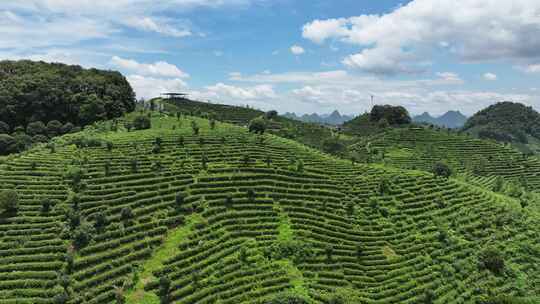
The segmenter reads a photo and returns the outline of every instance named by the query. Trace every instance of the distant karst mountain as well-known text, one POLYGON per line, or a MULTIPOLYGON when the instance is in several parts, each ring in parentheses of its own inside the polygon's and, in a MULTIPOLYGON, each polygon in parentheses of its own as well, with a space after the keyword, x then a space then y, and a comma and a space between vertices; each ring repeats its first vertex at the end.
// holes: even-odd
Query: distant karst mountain
POLYGON ((427 123, 443 127, 452 128, 462 128, 467 120, 467 117, 458 111, 449 111, 442 115, 443 116, 435 117, 431 116, 428 112, 424 112, 423 114, 413 117, 413 122, 423 123, 427 123))
POLYGON ((345 115, 340 114, 339 111, 336 110, 329 114, 324 114, 320 115, 316 113, 308 114, 304 114, 300 116, 295 113, 288 112, 283 115, 285 117, 305 122, 319 123, 333 125, 339 125, 354 118, 353 116, 345 115))

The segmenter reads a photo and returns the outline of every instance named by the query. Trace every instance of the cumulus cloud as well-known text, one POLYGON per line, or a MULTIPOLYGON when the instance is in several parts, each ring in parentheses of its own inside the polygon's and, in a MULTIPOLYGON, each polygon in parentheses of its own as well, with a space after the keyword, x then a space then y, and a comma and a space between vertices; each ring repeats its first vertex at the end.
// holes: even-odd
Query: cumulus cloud
POLYGON ((150 64, 146 63, 140 63, 134 60, 130 59, 125 59, 114 55, 110 61, 110 64, 117 67, 139 75, 168 77, 187 78, 190 76, 181 70, 175 65, 168 63, 164 61, 159 61, 150 64))
POLYGON ((147 77, 140 75, 130 75, 126 77, 136 93, 138 98, 143 98, 148 99, 156 97, 165 92, 175 92, 182 91, 186 90, 187 86, 183 79, 177 78, 167 78, 151 77, 147 77))
POLYGON ((168 19, 162 18, 140 17, 135 17, 126 19, 125 24, 137 29, 148 32, 154 32, 165 35, 179 38, 184 37, 191 36, 192 32, 184 26, 181 25, 177 26, 173 25, 174 22, 168 19))
POLYGON ((230 6, 249 5, 252 0, 180 0, 176 1, 158 0, 52 0, 28 0, 26 1, 0 1, 0 48, 16 48, 25 49, 41 47, 48 47, 68 46, 92 39, 113 40, 117 41, 124 38, 123 33, 126 27, 143 32, 179 38, 193 35, 190 21, 167 18, 167 13, 171 11, 180 12, 200 7, 211 8, 230 6))
POLYGON ((212 86, 207 86, 206 89, 212 95, 218 98, 230 98, 242 100, 251 100, 267 98, 273 98, 277 96, 273 89, 272 85, 259 85, 251 87, 240 87, 226 84, 222 83, 218 83, 212 86))
POLYGON ((441 114, 449 110, 459 110, 470 115, 484 107, 499 101, 510 100, 533 105, 540 100, 535 92, 528 90, 524 93, 516 93, 508 94, 499 92, 481 91, 460 88, 464 82, 458 74, 453 72, 440 72, 430 77, 414 80, 385 79, 373 76, 363 76, 343 70, 321 72, 287 72, 289 73, 244 75, 236 73, 229 75, 231 81, 242 83, 269 84, 286 90, 275 90, 277 96, 266 103, 279 104, 279 109, 286 111, 321 112, 327 112, 337 109, 344 113, 357 114, 371 109, 371 95, 375 95, 375 104, 388 104, 405 106, 411 113, 418 114, 427 111, 433 114, 441 114))
POLYGON ((349 18, 316 20, 304 25, 302 34, 304 38, 320 44, 330 40, 335 40, 359 46, 360 51, 345 58, 342 62, 347 66, 368 72, 383 74, 408 73, 423 71, 423 61, 434 49, 441 49, 452 54, 462 61, 510 60, 522 63, 538 63, 540 55, 537 51, 540 47, 540 2, 533 0, 500 1, 496 0, 439 0, 435 6, 432 0, 413 0, 407 4, 399 7, 389 13, 381 15, 362 15, 349 18))
POLYGON ((293 53, 295 55, 300 55, 305 53, 305 51, 303 47, 297 45, 293 45, 290 49, 291 53, 293 53))
POLYGON ((493 73, 488 72, 483 74, 483 79, 490 81, 498 80, 497 79, 497 75, 493 73))

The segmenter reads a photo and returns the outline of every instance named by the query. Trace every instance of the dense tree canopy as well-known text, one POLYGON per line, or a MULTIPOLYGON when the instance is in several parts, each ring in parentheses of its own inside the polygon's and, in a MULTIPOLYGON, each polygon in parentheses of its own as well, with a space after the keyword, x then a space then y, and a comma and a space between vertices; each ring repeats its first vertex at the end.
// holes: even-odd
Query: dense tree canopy
POLYGON ((407 124, 411 123, 411 118, 408 112, 405 108, 401 106, 381 105, 375 105, 372 109, 370 113, 370 120, 373 122, 378 122, 384 119, 388 124, 393 125, 398 125, 407 124))
MULTIPOLYGON (((134 92, 125 78, 118 72, 93 69, 85 69, 81 67, 55 63, 36 62, 25 60, 23 61, 0 61, 0 121, 5 122, 12 130, 16 125, 25 127, 31 122, 40 121, 44 123, 56 120, 64 124, 68 122, 78 125, 88 124, 100 119, 110 119, 134 110, 135 106, 134 92)), ((6 125, 0 124, 0 131, 4 130, 6 125)))
POLYGON ((506 102, 501 102, 490 106, 478 112, 469 119, 464 126, 464 130, 475 130, 480 138, 484 138, 493 139, 498 141, 528 143, 528 135, 540 139, 540 114, 531 107, 520 103, 506 102))

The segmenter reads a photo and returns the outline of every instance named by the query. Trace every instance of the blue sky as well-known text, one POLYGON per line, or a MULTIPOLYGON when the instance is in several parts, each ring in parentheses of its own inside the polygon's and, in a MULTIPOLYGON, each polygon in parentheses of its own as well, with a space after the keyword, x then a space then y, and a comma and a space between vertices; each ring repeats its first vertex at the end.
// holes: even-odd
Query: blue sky
POLYGON ((167 1, 135 0, 37 0, 11 1, 0 1, 0 59, 19 59, 24 58, 119 70, 127 77, 140 98, 149 98, 165 91, 189 92, 193 98, 220 103, 247 105, 265 110, 328 113, 335 109, 348 114, 362 113, 370 108, 370 95, 374 95, 376 103, 398 104, 406 107, 415 115, 427 110, 436 115, 452 109, 469 114, 497 101, 510 100, 522 102, 540 108, 540 87, 538 83, 540 68, 540 4, 534 0, 501 1, 497 0, 445 0, 379 1, 337 0, 175 0, 167 1))

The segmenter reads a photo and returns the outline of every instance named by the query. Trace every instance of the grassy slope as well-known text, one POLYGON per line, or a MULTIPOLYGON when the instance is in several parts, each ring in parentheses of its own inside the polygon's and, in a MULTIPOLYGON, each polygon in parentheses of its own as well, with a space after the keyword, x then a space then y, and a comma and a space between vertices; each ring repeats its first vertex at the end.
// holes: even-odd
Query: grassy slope
POLYGON ((535 157, 525 157, 517 150, 492 141, 481 140, 447 131, 424 128, 405 128, 401 129, 389 129, 384 133, 365 140, 352 148, 365 158, 369 155, 368 151, 379 151, 379 156, 372 157, 373 161, 382 161, 387 165, 409 169, 419 169, 429 171, 437 161, 444 161, 448 163, 457 171, 466 174, 472 181, 476 181, 482 185, 491 188, 495 180, 493 176, 501 176, 508 180, 516 180, 526 176, 530 190, 540 190, 540 161, 535 157), (380 152, 384 152, 384 160, 380 156, 380 152))
MULTIPOLYGON (((213 131, 205 119, 186 117, 180 120, 163 116, 153 116, 153 129, 128 133, 122 129, 117 132, 84 131, 86 135, 114 142, 114 148, 79 148, 62 144, 68 137, 58 140, 54 154, 42 148, 8 158, 0 170, 4 188, 17 179, 22 209, 19 215, 1 223, 3 231, 11 231, 1 236, 4 252, 9 252, 17 231, 51 225, 50 230, 36 229, 28 232, 34 239, 22 247, 34 248, 44 232, 58 246, 51 249, 59 263, 47 262, 50 271, 34 269, 22 275, 26 278, 38 278, 63 268, 61 253, 67 248, 58 238, 62 220, 61 207, 44 216, 39 213, 39 198, 51 192, 65 208, 74 207, 66 199, 69 188, 61 177, 67 165, 78 164, 87 172, 84 178, 87 188, 81 195, 80 207, 82 218, 91 221, 95 212, 104 211, 110 222, 105 231, 95 235, 92 244, 77 252, 70 293, 88 303, 113 303, 114 289, 134 277, 138 264, 140 281, 129 296, 131 301, 140 293, 141 283, 149 279, 144 288, 151 293, 156 291, 155 278, 166 274, 173 282, 171 300, 180 303, 247 303, 290 289, 307 296, 316 303, 323 303, 338 293, 370 303, 418 303, 426 289, 434 290, 437 303, 461 303, 490 292, 502 292, 514 295, 538 295, 540 253, 539 218, 530 210, 520 210, 512 200, 451 180, 441 180, 421 171, 403 171, 383 166, 352 165, 291 141, 270 135, 260 137, 249 134, 244 129, 219 122, 213 131), (477 255, 487 246, 494 246, 503 252, 508 270, 504 276, 495 276, 488 271, 477 269, 477 255), (299 260, 266 258, 265 249, 288 240, 299 242, 314 253, 299 260), (122 209, 129 206, 133 210, 134 220, 122 221, 119 216, 122 209), (160 154, 149 153, 156 137, 164 140, 160 154), (187 194, 185 206, 175 206, 174 196, 179 191, 187 194), (194 213, 201 221, 187 230, 184 222, 194 213), (44 173, 48 178, 36 179, 30 165, 33 160, 38 163, 36 171, 44 173), (201 126, 201 134, 193 137, 190 126, 193 119, 201 126), (138 160, 139 172, 130 172, 130 159, 138 160), (229 208, 223 204, 226 195, 232 195, 234 203, 229 208), (103 167, 109 160, 112 174, 104 176, 103 167), (202 154, 208 157, 208 170, 201 167, 202 154), (449 238, 441 242, 437 234, 445 230, 449 238), (382 193, 379 189, 383 179, 390 187, 382 193), (251 200, 246 194, 247 189, 254 189, 256 196, 251 200), (297 160, 302 160, 305 169, 296 172, 297 160), (355 257, 357 244, 362 248, 362 257, 355 257), (238 253, 247 250, 247 260, 243 260, 238 253), (273 162, 269 169, 265 162, 269 155, 273 162), (249 155, 248 165, 243 162, 245 153, 249 155), (443 207, 436 203, 439 198, 445 202, 443 207), (183 145, 177 142, 181 135, 185 141, 183 145), (58 194, 51 191, 56 183, 58 194), (325 251, 332 249, 330 257, 325 251)), ((9 260, 1 270, 0 299, 44 303, 61 289, 53 280, 46 280, 31 293, 24 293, 27 287, 12 280, 9 268, 50 257, 33 252, 25 256, 24 260, 9 260)))

